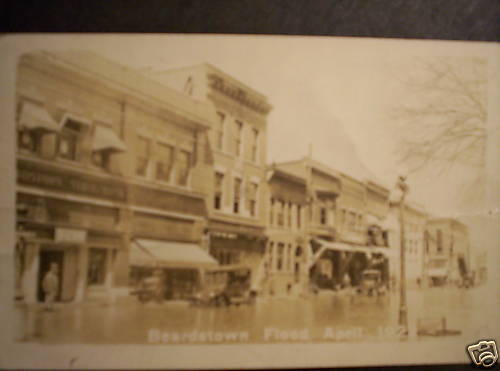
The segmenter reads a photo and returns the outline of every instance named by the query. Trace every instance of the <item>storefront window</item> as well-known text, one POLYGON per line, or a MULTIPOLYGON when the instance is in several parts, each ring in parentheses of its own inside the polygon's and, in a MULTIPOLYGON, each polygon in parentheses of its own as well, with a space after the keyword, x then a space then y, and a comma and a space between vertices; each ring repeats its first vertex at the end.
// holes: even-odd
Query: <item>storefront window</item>
POLYGON ((88 264, 88 268, 87 281, 88 285, 103 285, 105 281, 106 267, 106 258, 107 250, 98 248, 89 248, 88 264))
POLYGON ((164 144, 158 143, 157 146, 157 151, 156 174, 156 178, 163 181, 168 182, 170 178, 173 165, 173 159, 174 147, 164 144))

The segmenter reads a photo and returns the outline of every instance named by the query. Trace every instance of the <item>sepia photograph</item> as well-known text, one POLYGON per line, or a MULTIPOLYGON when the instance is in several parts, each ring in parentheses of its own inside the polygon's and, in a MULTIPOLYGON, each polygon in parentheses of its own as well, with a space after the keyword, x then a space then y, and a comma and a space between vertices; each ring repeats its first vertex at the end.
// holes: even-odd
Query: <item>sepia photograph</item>
POLYGON ((10 324, 1 341, 12 350, 6 365, 88 368, 102 362, 113 367, 194 367, 201 368, 374 365, 467 362, 471 360, 488 368, 497 362, 496 336, 500 333, 498 267, 500 187, 499 54, 498 44, 317 37, 188 35, 61 35, 15 36, 3 40, 1 138, 1 278, 3 314, 10 324), (362 349, 359 355, 345 354, 354 347, 362 349), (33 361, 16 357, 28 351, 33 361))

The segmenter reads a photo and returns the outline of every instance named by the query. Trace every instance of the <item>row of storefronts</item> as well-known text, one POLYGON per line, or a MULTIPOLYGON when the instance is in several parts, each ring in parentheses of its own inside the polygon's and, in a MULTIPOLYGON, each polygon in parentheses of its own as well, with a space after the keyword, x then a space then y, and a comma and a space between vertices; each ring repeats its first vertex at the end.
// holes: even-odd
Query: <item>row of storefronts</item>
MULTIPOLYGON (((239 266, 249 270, 252 290, 262 296, 307 295, 314 289, 338 289, 359 284, 363 270, 379 270, 383 284, 389 286, 397 277, 398 223, 389 221, 396 218, 398 207, 389 201, 389 190, 373 181, 360 180, 330 168, 310 158, 268 166, 266 154, 267 117, 272 108, 265 96, 208 64, 148 76, 91 53, 81 52, 39 53, 24 55, 19 61, 15 126, 18 132, 17 171, 17 241, 15 252, 17 298, 29 303, 45 300, 43 278, 56 265, 59 287, 56 299, 64 302, 90 300, 114 300, 121 295, 128 295, 154 274, 162 278, 164 298, 176 300, 192 297, 204 284, 206 270, 239 266)), ((409 244, 422 267, 424 250, 422 212, 412 221, 409 244)))

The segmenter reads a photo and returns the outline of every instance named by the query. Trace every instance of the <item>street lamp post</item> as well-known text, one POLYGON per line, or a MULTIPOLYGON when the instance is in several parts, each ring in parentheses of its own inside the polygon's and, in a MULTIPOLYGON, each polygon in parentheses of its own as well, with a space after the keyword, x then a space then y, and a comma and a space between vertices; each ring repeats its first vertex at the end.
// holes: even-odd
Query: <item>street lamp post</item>
POLYGON ((397 186, 402 191, 401 195, 399 212, 400 234, 400 295, 399 318, 399 324, 402 328, 405 334, 408 334, 407 313, 406 286, 406 275, 405 244, 405 233, 404 210, 404 203, 406 195, 408 191, 408 187, 406 183, 406 177, 400 175, 397 186))

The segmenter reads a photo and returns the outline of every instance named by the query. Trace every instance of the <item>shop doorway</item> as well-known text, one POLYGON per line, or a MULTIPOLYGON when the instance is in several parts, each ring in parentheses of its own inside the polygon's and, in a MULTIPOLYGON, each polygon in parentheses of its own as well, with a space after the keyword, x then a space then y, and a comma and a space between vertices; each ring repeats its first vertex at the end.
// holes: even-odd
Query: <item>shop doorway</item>
POLYGON ((40 250, 40 261, 38 277, 38 301, 43 302, 45 298, 42 286, 43 279, 45 275, 50 269, 51 264, 54 263, 58 265, 58 277, 59 283, 58 292, 55 301, 60 301, 61 299, 62 277, 64 252, 56 250, 40 250))

